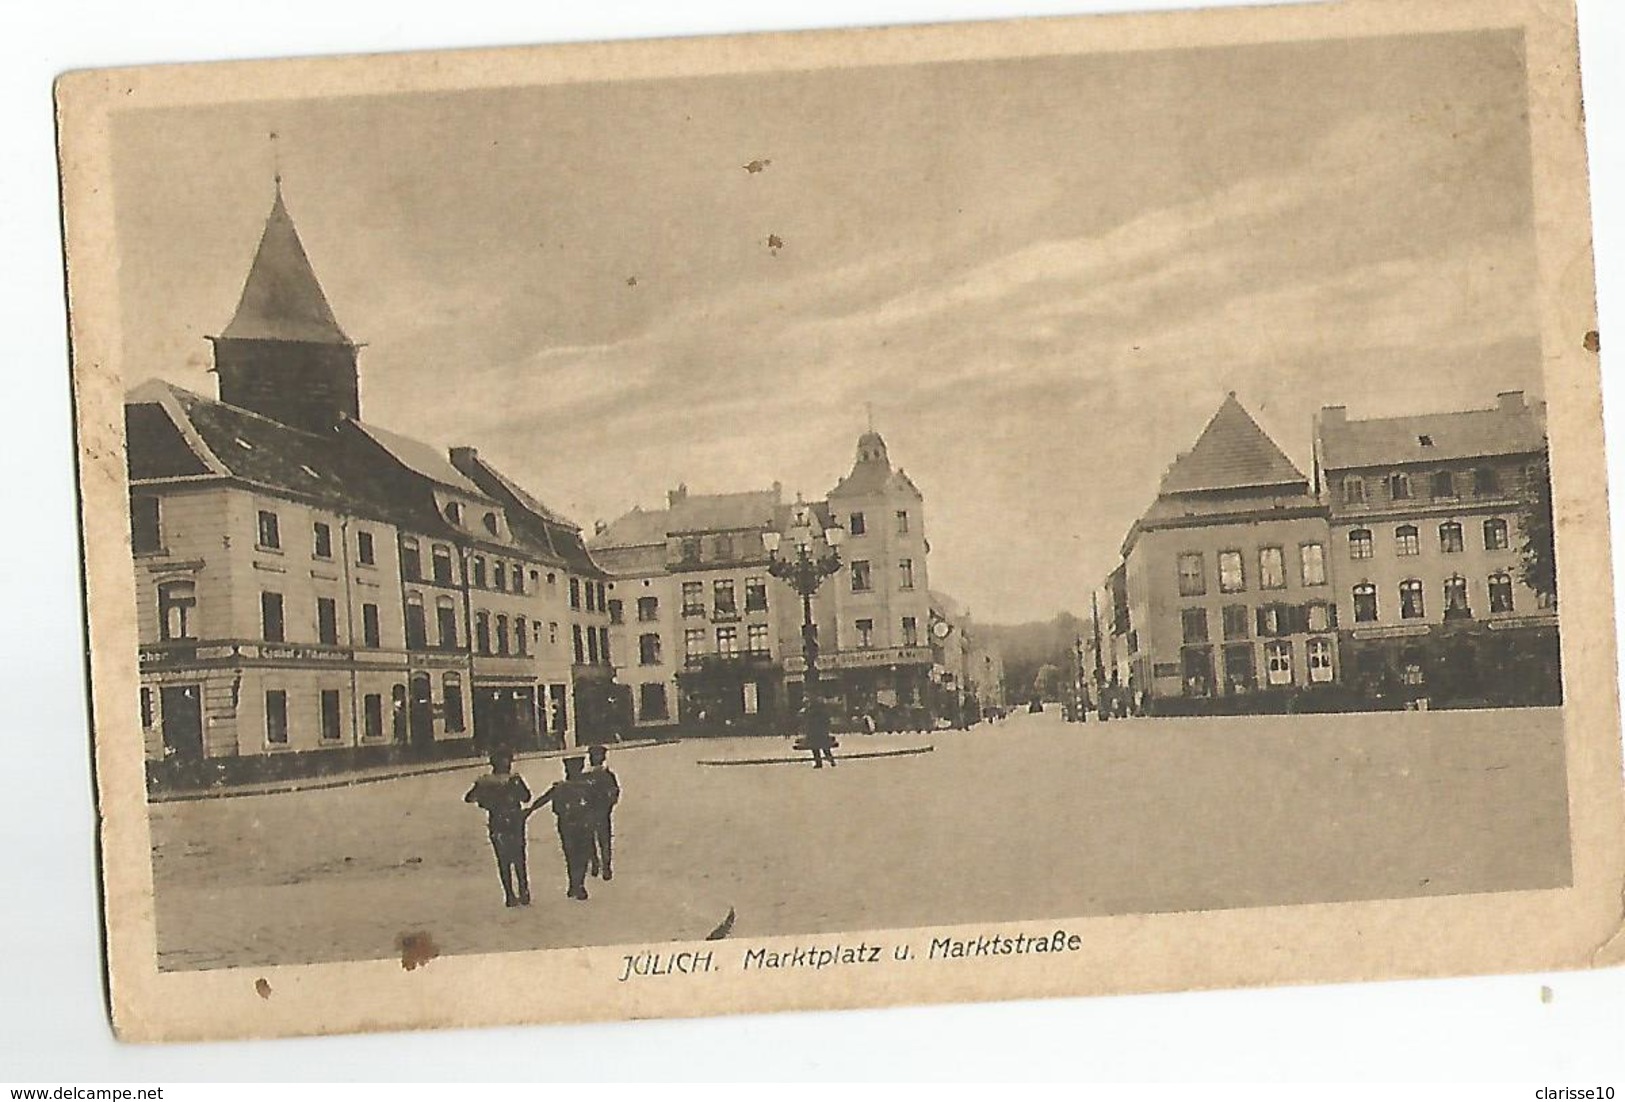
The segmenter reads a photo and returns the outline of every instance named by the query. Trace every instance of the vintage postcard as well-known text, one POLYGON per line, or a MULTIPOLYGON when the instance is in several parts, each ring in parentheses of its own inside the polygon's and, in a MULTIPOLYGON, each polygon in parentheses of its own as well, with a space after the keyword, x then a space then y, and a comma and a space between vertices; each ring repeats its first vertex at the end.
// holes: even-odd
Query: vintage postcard
POLYGON ((1300 7, 80 72, 58 86, 111 1009, 121 1037, 168 1040, 877 1005, 1598 966, 1621 960, 1625 843, 1599 370, 1574 11, 1561 0, 1354 1, 1300 7))

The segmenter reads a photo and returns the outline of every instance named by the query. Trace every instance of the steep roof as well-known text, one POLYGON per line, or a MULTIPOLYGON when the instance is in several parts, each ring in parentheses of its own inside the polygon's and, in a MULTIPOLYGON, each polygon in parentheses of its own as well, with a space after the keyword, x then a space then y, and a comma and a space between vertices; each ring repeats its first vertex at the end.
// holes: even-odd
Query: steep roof
POLYGON ((394 519, 406 513, 376 472, 350 454, 338 436, 311 434, 243 409, 203 397, 167 382, 153 380, 133 390, 127 398, 127 417, 131 426, 127 461, 131 479, 183 477, 210 473, 278 490, 363 515, 394 519))
POLYGON ((220 336, 227 339, 297 341, 348 345, 352 343, 338 324, 285 205, 279 186, 235 314, 220 336))
POLYGON ((487 498, 487 494, 453 465, 446 455, 432 445, 389 431, 368 423, 357 421, 350 423, 404 467, 416 474, 451 489, 479 498, 487 498))
POLYGON ((1545 448, 1544 403, 1526 404, 1521 393, 1507 392, 1496 408, 1348 421, 1339 406, 1323 410, 1319 420, 1319 454, 1322 467, 1328 470, 1433 462, 1489 456, 1529 454, 1545 448))
POLYGON ((598 576, 603 572, 587 550, 578 526, 548 508, 514 481, 478 455, 474 448, 459 447, 452 450, 451 462, 486 494, 502 504, 511 530, 523 544, 559 565, 565 565, 580 573, 598 576))
POLYGON ((663 549, 669 532, 669 510, 645 510, 635 507, 610 523, 593 537, 590 543, 594 551, 660 545, 663 549))
POLYGON ((1306 477, 1259 426, 1241 405, 1232 391, 1225 399, 1189 452, 1182 453, 1164 474, 1160 489, 1162 494, 1181 494, 1207 491, 1286 486, 1308 483, 1306 477))

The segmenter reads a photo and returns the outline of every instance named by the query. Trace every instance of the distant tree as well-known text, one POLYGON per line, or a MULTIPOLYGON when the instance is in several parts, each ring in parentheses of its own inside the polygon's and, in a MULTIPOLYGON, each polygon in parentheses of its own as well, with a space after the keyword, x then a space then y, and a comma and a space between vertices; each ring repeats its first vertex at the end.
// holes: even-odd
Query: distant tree
POLYGON ((1042 701, 1052 701, 1058 699, 1061 682, 1061 672, 1058 666, 1052 663, 1046 663, 1039 667, 1034 679, 1034 693, 1036 698, 1042 701))
POLYGON ((1530 466, 1525 484, 1520 514, 1520 527, 1522 534, 1520 578, 1523 582, 1554 607, 1557 602, 1557 579, 1555 545, 1555 526, 1549 464, 1544 457, 1537 463, 1530 466))

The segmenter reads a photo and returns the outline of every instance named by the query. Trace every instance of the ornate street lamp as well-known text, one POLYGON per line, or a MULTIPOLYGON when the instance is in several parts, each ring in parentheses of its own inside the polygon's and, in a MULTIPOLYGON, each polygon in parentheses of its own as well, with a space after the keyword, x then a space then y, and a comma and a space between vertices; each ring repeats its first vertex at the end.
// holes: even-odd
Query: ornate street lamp
POLYGON ((769 531, 763 534, 763 543, 770 556, 769 573, 791 585, 801 597, 803 606, 802 647, 805 666, 804 683, 804 699, 809 705, 816 697, 819 674, 817 662, 819 650, 812 610, 812 599, 824 579, 836 573, 842 564, 838 549, 845 531, 834 525, 820 531, 817 518, 811 506, 798 502, 793 509, 788 533, 769 531), (779 553, 784 535, 788 537, 795 557, 782 557, 779 553), (825 549, 819 552, 820 541, 825 549))

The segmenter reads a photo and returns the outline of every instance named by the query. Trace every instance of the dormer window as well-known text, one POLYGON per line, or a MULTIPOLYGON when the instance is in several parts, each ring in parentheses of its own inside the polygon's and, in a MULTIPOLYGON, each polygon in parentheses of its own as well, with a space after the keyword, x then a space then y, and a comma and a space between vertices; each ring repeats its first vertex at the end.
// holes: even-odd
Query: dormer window
POLYGON ((454 525, 461 526, 463 523, 463 507, 460 502, 452 501, 447 504, 445 508, 445 515, 450 522, 454 525))
POLYGON ((483 518, 483 522, 486 529, 490 534, 495 535, 499 534, 500 528, 498 517, 495 512, 486 512, 483 518))

